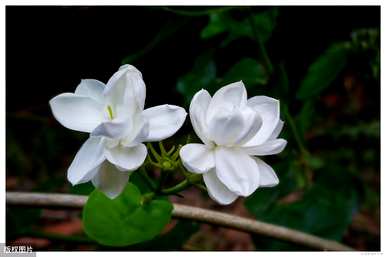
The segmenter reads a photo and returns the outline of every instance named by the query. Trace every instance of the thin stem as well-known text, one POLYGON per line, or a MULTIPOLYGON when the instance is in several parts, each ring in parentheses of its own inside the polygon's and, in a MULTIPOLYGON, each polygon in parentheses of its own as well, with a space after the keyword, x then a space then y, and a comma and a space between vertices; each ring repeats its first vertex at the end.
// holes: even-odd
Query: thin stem
POLYGON ((250 8, 248 8, 249 12, 249 14, 247 18, 254 36, 257 43, 258 49, 260 54, 261 54, 264 65, 267 70, 269 74, 271 74, 273 70, 273 67, 267 52, 264 44, 259 35, 258 31, 256 27, 255 22, 253 19, 253 13, 250 8))
POLYGON ((162 141, 159 142, 159 146, 162 156, 163 156, 167 155, 167 151, 166 151, 162 142, 162 141))
POLYGON ((150 150, 151 152, 158 162, 161 160, 161 157, 154 148, 151 143, 148 143, 147 146, 150 150))
POLYGON ((191 186, 190 180, 186 179, 181 182, 169 188, 163 189, 161 191, 162 195, 163 194, 169 195, 178 193, 191 186))
POLYGON ((174 194, 178 193, 191 186, 196 184, 197 183, 201 180, 201 175, 197 174, 194 174, 192 175, 181 182, 169 188, 168 188, 161 190, 161 193, 169 195, 170 194, 174 194))
POLYGON ((141 176, 142 176, 147 183, 151 189, 151 190, 155 190, 157 187, 154 182, 148 175, 146 169, 142 166, 139 171, 141 176))
MULTIPOLYGON (((259 235, 263 235, 322 250, 345 251, 353 251, 354 249, 335 241, 324 239, 316 236, 292 229, 259 221, 228 214, 221 212, 178 204, 173 204, 173 210, 172 215, 176 218, 192 220, 230 228, 259 235)), ((79 209, 83 207, 87 200, 86 196, 46 193, 38 193, 6 192, 6 200, 7 206, 23 206, 49 208, 66 208, 79 209)))
POLYGON ((309 154, 307 150, 303 144, 302 139, 301 139, 297 128, 293 118, 289 112, 288 109, 289 108, 285 105, 283 109, 284 114, 294 136, 296 142, 298 146, 300 151, 303 155, 307 155, 309 154))

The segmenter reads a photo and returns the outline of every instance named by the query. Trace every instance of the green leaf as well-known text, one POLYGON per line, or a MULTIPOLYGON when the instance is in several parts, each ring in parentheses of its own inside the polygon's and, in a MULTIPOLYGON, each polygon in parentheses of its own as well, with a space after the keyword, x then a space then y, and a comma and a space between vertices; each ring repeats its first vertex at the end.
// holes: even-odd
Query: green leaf
POLYGON ((232 16, 230 12, 214 13, 210 15, 208 24, 201 32, 201 39, 208 39, 223 33, 228 32, 228 36, 223 42, 222 46, 226 46, 233 41, 239 38, 246 37, 256 41, 257 37, 264 43, 269 39, 276 25, 276 19, 278 15, 278 8, 270 8, 272 9, 254 14, 250 14, 245 18, 241 20, 236 19, 232 16))
POLYGON ((229 14, 222 13, 214 13, 210 15, 208 24, 201 32, 201 38, 203 39, 207 39, 222 33, 228 30, 228 23, 232 21, 230 19, 228 15, 229 14))
POLYGON ((257 85, 265 85, 268 80, 268 75, 264 67, 259 63, 255 60, 251 58, 244 58, 239 62, 232 67, 224 76, 223 80, 223 84, 225 84, 242 80, 247 88, 257 85))
POLYGON ((266 42, 270 38, 273 31, 276 25, 276 20, 279 14, 279 12, 278 8, 272 8, 272 9, 257 14, 253 16, 253 19, 254 25, 259 37, 262 42, 266 42))
POLYGON ((154 199, 147 203, 143 203, 141 194, 138 188, 134 184, 129 183, 122 194, 116 198, 112 200, 108 198, 101 192, 96 190, 90 195, 86 204, 83 210, 83 222, 84 228, 88 236, 101 244, 111 246, 126 246, 146 241, 152 239, 160 233, 166 224, 170 221, 172 209, 172 204, 166 199, 154 199))
POLYGON ((307 73, 300 86, 297 93, 297 97, 302 100, 306 100, 310 98, 318 95, 332 83, 343 69, 346 64, 349 52, 349 49, 345 43, 339 43, 331 46, 310 66, 307 73))
POLYGON ((297 126, 302 137, 304 137, 305 133, 309 130, 313 124, 314 126, 314 120, 316 116, 315 113, 315 106, 314 101, 310 100, 304 102, 303 106, 295 119, 297 126))
POLYGON ((185 100, 186 105, 188 105, 194 94, 203 88, 209 91, 214 91, 215 87, 216 70, 216 66, 211 52, 200 55, 196 60, 192 71, 183 76, 178 79, 177 84, 177 91, 183 95, 185 100))
MULTIPOLYGON (((278 201, 281 197, 286 196, 289 192, 285 194, 274 192, 274 189, 281 191, 280 186, 290 183, 290 179, 283 179, 279 173, 280 183, 278 187, 272 188, 272 194, 278 194, 280 197, 274 203, 267 193, 265 196, 258 190, 250 197, 246 200, 246 207, 257 219, 299 230, 325 238, 336 240, 340 241, 351 221, 353 216, 358 207, 358 197, 356 191, 356 185, 353 179, 341 166, 338 170, 334 170, 330 167, 326 167, 316 178, 312 187, 304 192, 302 196, 297 200, 289 203, 278 201), (270 202, 269 207, 264 207, 264 201, 270 202), (259 193, 262 197, 256 197, 259 193)), ((254 237, 254 241, 257 249, 266 250, 290 250, 299 249, 299 247, 276 240, 254 237)), ((266 189, 260 189, 261 192, 266 189)))

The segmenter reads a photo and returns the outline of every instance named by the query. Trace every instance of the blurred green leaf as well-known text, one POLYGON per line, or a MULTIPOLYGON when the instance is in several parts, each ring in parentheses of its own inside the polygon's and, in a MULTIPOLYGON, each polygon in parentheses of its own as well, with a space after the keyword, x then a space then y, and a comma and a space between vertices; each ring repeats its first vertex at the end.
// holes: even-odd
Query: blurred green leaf
MULTIPOLYGON (((248 37, 255 41, 257 36, 263 43, 267 41, 270 37, 275 27, 276 23, 276 19, 278 15, 278 8, 270 8, 272 9, 254 14, 252 13, 247 17, 241 20, 234 19, 230 12, 214 13, 210 15, 208 24, 201 32, 201 38, 206 39, 216 36, 225 32, 228 32, 228 36, 223 42, 222 46, 225 46, 230 43, 234 40, 243 37, 248 37)), ((245 7, 244 10, 248 10, 245 7)))
POLYGON ((213 59, 212 53, 205 53, 201 55, 196 59, 193 69, 190 72, 183 76, 178 79, 177 84, 177 91, 183 95, 186 105, 188 106, 190 101, 195 93, 203 88, 213 92, 216 76, 216 67, 215 63, 213 59))
POLYGON ((307 100, 311 97, 317 96, 333 82, 341 71, 342 71, 346 64, 349 52, 349 48, 348 48, 346 43, 338 43, 331 46, 313 63, 311 65, 297 92, 297 97, 302 100, 307 100))
POLYGON ((242 80, 247 88, 252 87, 256 85, 265 85, 268 80, 268 75, 264 67, 259 63, 255 60, 251 58, 244 58, 236 64, 230 68, 230 70, 224 75, 223 79, 222 84, 226 84, 242 80))
POLYGON ((83 210, 83 222, 84 228, 88 236, 101 244, 111 246, 123 246, 130 245, 150 240, 159 234, 171 218, 172 204, 165 198, 159 198, 153 199, 149 202, 143 204, 141 194, 138 188, 130 182, 126 187, 123 193, 116 198, 112 200, 108 198, 101 192, 96 190, 90 195, 86 204, 83 210))
POLYGON ((245 200, 245 206, 250 212, 256 216, 260 217, 265 215, 270 209, 274 207, 278 199, 297 189, 297 187, 295 179, 297 170, 291 168, 292 162, 290 164, 288 159, 272 166, 277 174, 281 182, 275 187, 271 188, 264 188, 257 190, 250 196, 245 200))
MULTIPOLYGON (((351 222, 352 217, 357 210, 358 206, 358 197, 355 190, 355 183, 348 173, 340 168, 338 170, 328 167, 317 177, 312 187, 304 192, 302 197, 300 195, 298 200, 293 200, 289 202, 283 202, 277 201, 271 204, 270 208, 258 208, 255 206, 262 206, 264 201, 273 202, 270 198, 258 198, 254 197, 250 198, 246 202, 246 208, 260 220, 292 228, 323 237, 335 240, 340 240, 351 222)), ((256 249, 273 250, 289 250, 298 249, 298 247, 275 240, 269 240, 259 237, 255 237, 256 249)), ((286 183, 282 179, 280 183, 286 183)), ((253 194, 259 194, 258 190, 253 194)))
POLYGON ((315 106, 314 101, 310 100, 307 100, 309 101, 304 102, 303 106, 298 114, 295 119, 297 126, 302 136, 303 138, 305 134, 311 127, 314 123, 313 123, 315 116, 315 106))

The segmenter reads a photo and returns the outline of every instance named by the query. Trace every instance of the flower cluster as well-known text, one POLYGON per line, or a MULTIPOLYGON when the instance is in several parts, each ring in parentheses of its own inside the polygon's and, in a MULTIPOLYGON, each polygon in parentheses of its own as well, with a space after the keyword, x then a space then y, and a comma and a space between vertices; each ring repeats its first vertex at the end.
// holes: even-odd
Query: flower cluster
MULTIPOLYGON (((67 179, 74 185, 91 181, 93 185, 112 199, 120 194, 128 182, 130 174, 143 164, 147 155, 147 149, 143 142, 159 141, 169 137, 176 133, 184 123, 187 113, 183 108, 173 105, 162 105, 144 109, 145 103, 146 89, 141 72, 131 65, 123 65, 109 80, 106 85, 98 80, 88 79, 82 80, 73 93, 62 93, 49 101, 54 116, 64 127, 78 131, 90 133, 90 136, 77 153, 68 170, 67 179)), ((283 126, 280 116, 279 101, 265 96, 256 96, 248 99, 245 87, 241 81, 223 87, 211 97, 207 91, 201 89, 193 98, 190 105, 190 118, 195 132, 204 144, 188 144, 182 147, 179 154, 184 167, 191 172, 201 174, 211 198, 221 204, 229 204, 239 196, 249 196, 259 187, 276 186, 279 181, 272 168, 256 156, 277 154, 283 150, 286 144, 286 140, 277 138, 283 126)))

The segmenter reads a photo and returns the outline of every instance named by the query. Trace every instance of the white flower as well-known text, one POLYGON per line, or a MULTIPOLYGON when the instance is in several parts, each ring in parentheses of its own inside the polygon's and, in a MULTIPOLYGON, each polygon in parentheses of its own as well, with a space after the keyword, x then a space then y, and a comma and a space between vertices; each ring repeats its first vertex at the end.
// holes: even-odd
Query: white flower
POLYGON ((90 181, 110 198, 116 197, 123 189, 127 183, 131 172, 142 166, 147 154, 146 146, 142 142, 158 141, 171 136, 181 127, 185 120, 187 114, 183 108, 172 105, 161 105, 144 110, 146 90, 142 75, 136 68, 130 65, 124 65, 110 78, 106 85, 99 81, 91 79, 82 80, 76 89, 74 93, 63 93, 50 100, 50 105, 54 116, 64 127, 74 130, 91 133, 90 137, 83 145, 76 155, 68 170, 68 180, 74 185, 90 181))
POLYGON ((244 84, 240 81, 228 85, 218 90, 212 98, 206 90, 202 90, 195 94, 190 105, 190 119, 196 134, 205 144, 186 144, 180 151, 180 156, 183 164, 190 172, 203 174, 203 179, 207 187, 210 197, 221 204, 230 204, 239 196, 249 196, 259 187, 271 187, 277 185, 279 181, 273 169, 259 158, 252 156, 260 156, 276 154, 282 151, 286 145, 286 140, 277 138, 283 126, 280 116, 279 100, 264 96, 256 96, 247 100, 247 94, 244 84))

